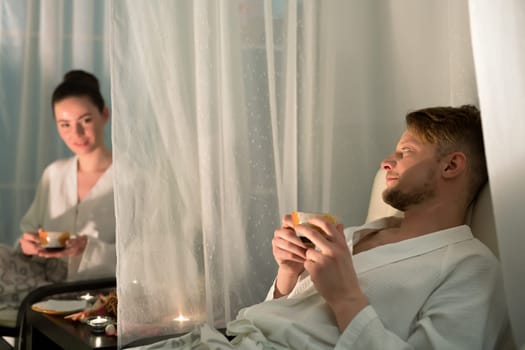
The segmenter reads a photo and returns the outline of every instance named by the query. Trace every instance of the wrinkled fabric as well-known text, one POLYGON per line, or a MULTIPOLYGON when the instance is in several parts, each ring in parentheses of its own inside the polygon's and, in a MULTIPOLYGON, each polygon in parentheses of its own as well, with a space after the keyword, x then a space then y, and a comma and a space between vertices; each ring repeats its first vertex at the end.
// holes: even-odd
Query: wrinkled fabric
MULTIPOLYGON (((353 260, 361 288, 369 300, 369 305, 356 316, 341 334, 332 313, 307 274, 303 274, 294 289, 288 296, 272 300, 273 288, 269 294, 269 298, 264 302, 241 310, 236 320, 228 323, 227 334, 236 336, 229 344, 223 335, 203 325, 199 338, 195 331, 183 339, 194 339, 181 345, 174 340, 154 344, 140 349, 208 349, 204 343, 215 349, 446 349, 492 349, 507 321, 507 314, 499 264, 488 248, 474 238, 468 226, 461 226, 386 245, 354 255, 353 260)), ((360 228, 348 228, 345 232, 350 247, 361 237, 396 222, 391 219, 382 219, 360 228)))
POLYGON ((48 259, 26 256, 19 251, 5 245, 0 245, 0 325, 11 327, 15 326, 18 308, 24 297, 32 290, 36 288, 47 284, 59 282, 65 280, 67 275, 67 263, 61 259, 52 258, 48 259))
POLYGON ((60 259, 49 259, 27 256, 18 251, 14 250, 10 246, 0 245, 0 305, 6 305, 15 307, 19 305, 25 295, 31 290, 42 285, 59 282, 66 279, 67 271, 67 265, 60 259))

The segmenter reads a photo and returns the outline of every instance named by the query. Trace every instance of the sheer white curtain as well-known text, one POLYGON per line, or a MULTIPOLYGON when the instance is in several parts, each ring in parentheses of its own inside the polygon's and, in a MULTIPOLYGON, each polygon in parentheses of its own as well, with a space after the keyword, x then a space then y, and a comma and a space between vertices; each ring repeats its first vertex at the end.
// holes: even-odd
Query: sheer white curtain
POLYGON ((69 152, 58 136, 52 117, 50 100, 53 89, 62 79, 64 73, 73 68, 85 69, 95 73, 99 78, 103 92, 109 104, 109 56, 107 48, 108 12, 108 3, 102 0, 48 0, 44 1, 26 0, 1 0, 0 6, 0 242, 10 244, 14 243, 21 233, 19 229, 19 221, 32 201, 36 185, 45 166, 57 158, 68 156, 69 152))
POLYGON ((263 300, 276 269, 271 252, 271 239, 282 215, 293 210, 328 211, 338 215, 347 226, 364 221, 371 182, 382 157, 391 151, 404 126, 404 114, 411 109, 433 105, 475 103, 476 98, 466 1, 310 1, 246 0, 138 1, 112 2, 111 66, 118 253, 119 339, 122 345, 138 337, 182 331, 193 322, 206 321, 221 328, 245 305, 263 300), (181 314, 191 321, 173 321, 181 314))
POLYGON ((511 324, 516 344, 520 349, 525 349, 525 309, 523 299, 525 292, 525 283, 523 249, 525 245, 525 237, 523 233, 523 209, 525 205, 525 189, 522 175, 525 171, 525 144, 523 140, 525 131, 525 2, 518 0, 511 0, 497 3, 483 0, 470 0, 470 13, 476 73, 480 102, 483 114, 483 122, 487 159, 493 202, 494 214, 497 230, 499 247, 511 324))

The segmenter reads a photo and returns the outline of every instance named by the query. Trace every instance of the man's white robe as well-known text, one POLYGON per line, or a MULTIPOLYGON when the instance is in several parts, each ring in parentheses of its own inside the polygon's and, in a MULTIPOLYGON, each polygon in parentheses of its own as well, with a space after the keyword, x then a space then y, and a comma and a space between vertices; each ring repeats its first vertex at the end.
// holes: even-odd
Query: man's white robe
MULTIPOLYGON (((507 321, 507 313, 499 264, 489 249, 472 236, 469 226, 459 226, 391 244, 381 246, 352 256, 361 287, 370 303, 356 316, 341 334, 338 329, 333 315, 323 298, 319 295, 307 274, 303 274, 294 289, 288 296, 272 300, 273 293, 271 289, 265 302, 242 309, 235 321, 229 322, 227 334, 237 336, 230 345, 222 335, 205 325, 191 333, 182 337, 165 341, 162 348, 167 349, 388 349, 493 349, 507 321)), ((359 228, 347 228, 345 234, 350 248, 362 236, 391 225, 394 219, 385 218, 359 228)))

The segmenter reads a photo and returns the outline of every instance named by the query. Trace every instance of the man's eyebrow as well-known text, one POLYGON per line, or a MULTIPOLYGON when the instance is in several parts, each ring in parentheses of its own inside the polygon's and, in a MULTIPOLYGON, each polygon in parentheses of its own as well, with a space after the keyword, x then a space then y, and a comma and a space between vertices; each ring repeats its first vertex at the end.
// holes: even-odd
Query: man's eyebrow
POLYGON ((421 142, 416 137, 410 136, 405 138, 404 138, 400 140, 399 144, 420 144, 421 142))
POLYGON ((422 144, 419 140, 412 138, 404 140, 403 140, 398 143, 397 148, 398 149, 408 147, 416 149, 420 149, 420 148, 422 144))

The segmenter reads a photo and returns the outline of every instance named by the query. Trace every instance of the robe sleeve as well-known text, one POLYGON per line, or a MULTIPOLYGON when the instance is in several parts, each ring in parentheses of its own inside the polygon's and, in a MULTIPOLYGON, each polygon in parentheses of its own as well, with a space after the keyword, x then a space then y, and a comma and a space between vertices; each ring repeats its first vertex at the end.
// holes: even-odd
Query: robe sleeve
POLYGON ((116 248, 115 243, 108 243, 93 237, 89 237, 84 253, 79 257, 70 261, 70 271, 75 271, 75 275, 72 279, 81 279, 114 276, 116 272, 116 248), (78 265, 77 269, 73 269, 73 264, 78 265))
POLYGON ((418 316, 413 325, 413 329, 407 340, 402 339, 384 327, 384 325, 371 305, 367 306, 353 319, 341 335, 334 349, 365 349, 369 350, 380 349, 492 349, 506 323, 505 300, 501 286, 502 280, 498 262, 492 261, 495 257, 485 256, 471 256, 451 264, 445 261, 442 269, 443 281, 430 296, 420 311, 418 316))
POLYGON ((265 301, 273 300, 274 299, 274 295, 276 279, 274 279, 272 284, 269 290, 265 299, 265 301))
POLYGON ((23 217, 20 224, 20 228, 22 232, 37 232, 39 228, 43 225, 43 222, 48 201, 49 193, 49 166, 44 172, 39 183, 37 187, 36 193, 32 203, 30 207, 26 213, 23 217))

